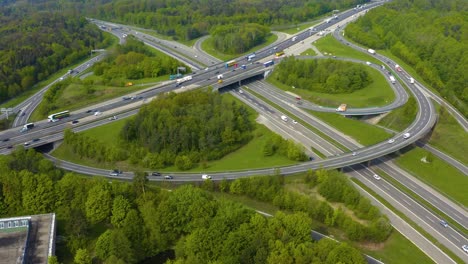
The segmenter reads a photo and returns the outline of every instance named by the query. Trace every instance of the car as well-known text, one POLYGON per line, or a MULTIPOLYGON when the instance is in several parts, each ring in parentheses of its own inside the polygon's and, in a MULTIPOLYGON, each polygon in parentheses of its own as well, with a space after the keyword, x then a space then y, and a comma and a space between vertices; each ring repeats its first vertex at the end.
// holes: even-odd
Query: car
POLYGON ((366 63, 367 65, 371 65, 371 62, 367 61, 366 63))
POLYGON ((41 140, 39 138, 35 138, 31 141, 33 142, 37 142, 41 140))
POLYGON ((119 174, 117 172, 113 171, 111 171, 109 175, 112 176, 118 176, 119 174))
POLYGON ((379 175, 375 174, 373 176, 374 179, 378 180, 382 179, 381 178, 379 175))
POLYGON ((446 228, 448 227, 448 223, 446 221, 442 220, 440 221, 440 225, 441 225, 446 228))
POLYGON ((152 171, 151 176, 161 176, 161 173, 157 172, 153 172, 152 171))
POLYGON ((94 116, 98 116, 102 114, 100 111, 96 111, 94 114, 94 116))
POLYGON ((356 156, 357 154, 357 152, 353 152, 352 155, 352 156, 356 156))
POLYGON ((28 128, 24 127, 23 126, 20 130, 21 133, 28 131, 28 128))
POLYGON ((12 149, 13 147, 14 146, 10 145, 6 148, 8 149, 12 149))
POLYGON ((388 142, 390 144, 394 143, 396 141, 393 139, 389 139, 388 142))
POLYGON ((75 124, 79 123, 79 120, 74 120, 70 123, 75 124))
POLYGON ((62 81, 63 81, 63 77, 60 77, 59 80, 62 81))
POLYGON ((123 99, 122 100, 126 101, 124 100, 130 100, 130 97, 125 96, 121 98, 123 99))
POLYGON ((463 245, 462 248, 462 250, 466 252, 467 254, 468 252, 468 245, 463 245))
POLYGON ((2 142, 6 142, 10 140, 9 138, 5 138, 2 140, 2 142))
POLYGON ((205 174, 203 174, 202 177, 202 179, 206 179, 205 180, 213 178, 209 175, 205 174))
POLYGON ((113 116, 108 119, 109 120, 116 120, 118 118, 115 116, 113 116))
POLYGON ((26 142, 25 141, 24 146, 29 146, 30 144, 30 142, 26 142))
POLYGON ((411 135, 410 133, 405 133, 403 136, 404 139, 407 139, 412 136, 411 135))
POLYGON ((86 113, 90 113, 94 111, 91 109, 90 109, 86 111, 86 113))
POLYGON ((25 114, 27 113, 23 112, 22 111, 21 116, 25 116, 25 114))
POLYGON ((163 179, 173 179, 173 176, 167 175, 163 177, 165 178, 163 179))
POLYGON ((292 120, 293 125, 294 124, 295 124, 299 123, 295 120, 292 120))
POLYGON ((243 91, 241 90, 238 91, 240 92, 238 93, 243 94, 243 91))

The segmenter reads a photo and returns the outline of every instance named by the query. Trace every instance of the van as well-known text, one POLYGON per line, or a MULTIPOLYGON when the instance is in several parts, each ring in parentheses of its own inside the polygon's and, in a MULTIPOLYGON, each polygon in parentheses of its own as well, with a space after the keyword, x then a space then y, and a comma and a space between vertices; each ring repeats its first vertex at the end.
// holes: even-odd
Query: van
POLYGON ((283 115, 282 114, 281 119, 286 122, 288 121, 288 120, 287 116, 283 115))
POLYGON ((207 179, 211 179, 212 177, 210 175, 204 174, 202 175, 202 179, 207 180, 207 179))

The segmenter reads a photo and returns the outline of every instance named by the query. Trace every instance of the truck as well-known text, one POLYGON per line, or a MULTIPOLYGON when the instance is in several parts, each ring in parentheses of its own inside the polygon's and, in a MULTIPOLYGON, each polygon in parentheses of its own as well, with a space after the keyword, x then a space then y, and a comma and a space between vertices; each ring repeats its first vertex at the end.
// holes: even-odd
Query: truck
POLYGON ((368 49, 368 53, 375 55, 374 54, 376 53, 375 50, 371 49, 368 49))
POLYGON ((225 68, 229 68, 229 67, 233 66, 237 67, 237 63, 236 60, 232 60, 225 63, 225 68))
POLYGON ((338 112, 345 112, 347 108, 347 104, 342 104, 335 110, 338 112))
POLYGON ((183 75, 179 73, 179 74, 170 75, 169 77, 171 81, 172 80, 178 79, 182 77, 183 77, 183 75))
POLYGON ((389 78, 391 83, 394 84, 396 83, 396 78, 395 80, 394 76, 390 76, 389 78))
POLYGON ((274 65, 274 60, 269 60, 271 61, 268 61, 264 63, 264 67, 268 67, 274 65))
POLYGON ((20 132, 25 132, 33 128, 34 128, 34 123, 28 123, 26 124, 21 128, 20 132))
POLYGON ((176 82, 178 83, 176 84, 180 84, 184 82, 192 80, 192 76, 187 76, 179 79, 178 78, 176 82))
POLYGON ((287 116, 283 115, 282 114, 281 119, 286 122, 288 121, 288 120, 287 116))
POLYGON ((252 61, 256 56, 256 55, 257 54, 253 53, 251 54, 246 57, 248 61, 252 61))
POLYGON ((395 68, 398 72, 401 72, 402 71, 401 67, 397 64, 396 63, 395 68))

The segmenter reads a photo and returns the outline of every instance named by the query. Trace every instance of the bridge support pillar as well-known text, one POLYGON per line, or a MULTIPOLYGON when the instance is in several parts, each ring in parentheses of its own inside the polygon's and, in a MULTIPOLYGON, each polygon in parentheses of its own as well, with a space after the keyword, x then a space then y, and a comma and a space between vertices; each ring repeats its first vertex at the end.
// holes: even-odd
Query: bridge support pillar
POLYGON ((241 87, 241 80, 238 81, 239 87, 241 87))

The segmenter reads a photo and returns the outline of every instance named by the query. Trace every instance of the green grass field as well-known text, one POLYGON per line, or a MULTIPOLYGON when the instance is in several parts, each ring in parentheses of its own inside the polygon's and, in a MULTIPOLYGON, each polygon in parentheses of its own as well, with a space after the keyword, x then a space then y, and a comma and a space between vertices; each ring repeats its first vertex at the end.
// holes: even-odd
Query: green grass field
POLYGON ((267 79, 270 83, 281 89, 292 92, 299 95, 304 99, 315 103, 321 105, 335 108, 342 103, 348 104, 348 107, 354 107, 358 108, 365 107, 376 107, 386 105, 392 102, 395 98, 394 92, 386 81, 384 76, 380 74, 377 70, 369 68, 370 75, 373 81, 371 84, 364 88, 351 93, 332 94, 322 93, 301 89, 296 89, 281 83, 275 79, 275 74, 270 75, 267 79))
POLYGON ((202 42, 201 47, 205 52, 221 60, 226 61, 233 59, 242 55, 246 55, 258 50, 271 44, 277 40, 277 36, 275 34, 271 34, 267 39, 267 41, 261 45, 259 45, 254 47, 242 54, 235 54, 231 55, 222 53, 216 50, 213 45, 213 41, 211 37, 202 42))
POLYGON ((447 154, 465 164, 468 164, 468 155, 465 153, 468 149, 468 135, 456 120, 442 108, 439 108, 439 116, 438 121, 432 134, 429 141, 430 144, 447 154))
POLYGON ((386 140, 391 137, 391 134, 380 128, 364 122, 357 120, 345 117, 341 115, 333 113, 326 113, 311 111, 309 113, 317 117, 338 130, 351 137, 361 144, 367 146, 375 144, 386 140))
POLYGON ((399 264, 416 263, 420 264, 431 263, 436 263, 426 255, 418 248, 400 233, 396 229, 393 232, 384 244, 382 248, 374 249, 369 249, 365 247, 359 247, 362 251, 385 263, 399 264))
POLYGON ((429 154, 426 150, 419 148, 414 148, 396 159, 396 164, 410 172, 424 182, 431 186, 435 189, 446 195, 464 206, 468 206, 468 197, 467 193, 468 187, 468 177, 455 168, 451 166, 435 156, 433 156, 433 161, 429 163, 424 163, 421 159, 429 154))
POLYGON ((317 55, 315 51, 311 48, 310 48, 306 50, 299 55, 303 56, 315 56, 317 55))
POLYGON ((381 63, 371 55, 369 54, 358 51, 348 46, 343 44, 339 41, 334 38, 330 33, 328 35, 317 40, 314 44, 321 52, 331 54, 340 57, 352 58, 364 61, 368 61, 380 65, 381 63))

